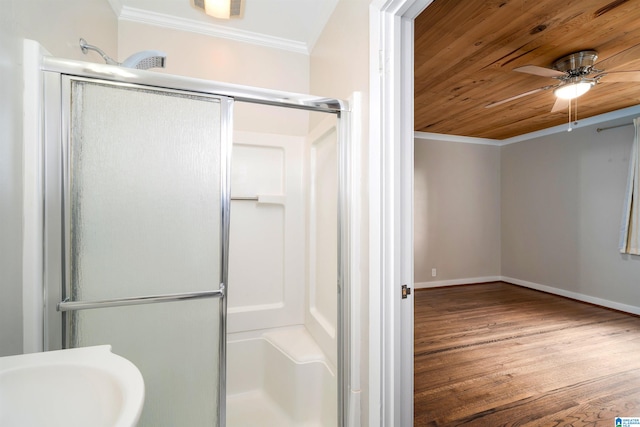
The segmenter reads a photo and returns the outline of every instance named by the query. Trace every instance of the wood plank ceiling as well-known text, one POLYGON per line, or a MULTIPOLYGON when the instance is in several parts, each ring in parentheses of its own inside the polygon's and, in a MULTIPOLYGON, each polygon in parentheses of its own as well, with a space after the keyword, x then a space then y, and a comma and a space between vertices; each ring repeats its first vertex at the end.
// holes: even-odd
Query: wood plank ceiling
MULTIPOLYGON (((415 130, 419 131, 497 139, 504 139, 568 122, 568 110, 551 113, 555 98, 552 90, 547 90, 490 108, 485 108, 487 104, 558 82, 554 79, 512 71, 517 67, 532 65, 550 68, 556 59, 580 50, 597 50, 599 62, 640 44, 640 0, 436 0, 415 20, 415 130)), ((608 82, 606 77, 578 100, 578 120, 640 104, 640 82, 608 82)), ((637 48, 618 57, 625 59, 606 71, 640 70, 640 52, 637 48)))

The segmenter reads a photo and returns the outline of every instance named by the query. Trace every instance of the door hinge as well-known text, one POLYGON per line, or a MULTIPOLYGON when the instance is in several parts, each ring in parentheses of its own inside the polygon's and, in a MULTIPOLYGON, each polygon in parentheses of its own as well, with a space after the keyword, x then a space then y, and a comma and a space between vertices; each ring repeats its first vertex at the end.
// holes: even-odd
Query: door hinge
POLYGON ((406 285, 402 285, 402 299, 406 299, 410 294, 411 296, 411 288, 410 288, 406 285))

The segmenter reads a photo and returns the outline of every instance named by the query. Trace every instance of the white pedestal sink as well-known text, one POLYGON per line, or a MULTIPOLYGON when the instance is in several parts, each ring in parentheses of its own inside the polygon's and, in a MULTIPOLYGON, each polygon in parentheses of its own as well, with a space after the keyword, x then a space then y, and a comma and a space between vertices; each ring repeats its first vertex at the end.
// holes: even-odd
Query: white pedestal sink
POLYGON ((0 427, 135 427, 144 404, 144 381, 138 369, 129 361, 111 352, 111 345, 98 346, 5 357, 0 357, 0 427))

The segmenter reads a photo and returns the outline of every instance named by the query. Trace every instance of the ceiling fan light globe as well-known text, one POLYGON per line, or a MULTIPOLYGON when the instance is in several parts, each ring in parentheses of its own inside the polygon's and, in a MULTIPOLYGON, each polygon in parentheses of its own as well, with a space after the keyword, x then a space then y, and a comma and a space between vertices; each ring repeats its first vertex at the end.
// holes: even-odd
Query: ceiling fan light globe
POLYGON ((593 85, 593 82, 586 82, 582 81, 578 82, 566 84, 559 87, 554 91, 554 95, 559 98, 564 99, 574 99, 588 92, 593 85))

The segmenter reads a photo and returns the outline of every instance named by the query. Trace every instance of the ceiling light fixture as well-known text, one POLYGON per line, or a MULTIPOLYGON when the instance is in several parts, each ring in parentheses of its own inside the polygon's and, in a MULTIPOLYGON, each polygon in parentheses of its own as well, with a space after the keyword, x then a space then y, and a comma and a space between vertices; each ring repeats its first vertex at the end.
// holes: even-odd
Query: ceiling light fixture
POLYGON ((554 90, 554 95, 559 98, 569 100, 577 98, 582 95, 589 91, 595 82, 590 80, 577 78, 571 80, 554 90))
POLYGON ((219 19, 228 19, 241 17, 242 13, 243 0, 193 0, 193 5, 206 13, 206 14, 219 19))

